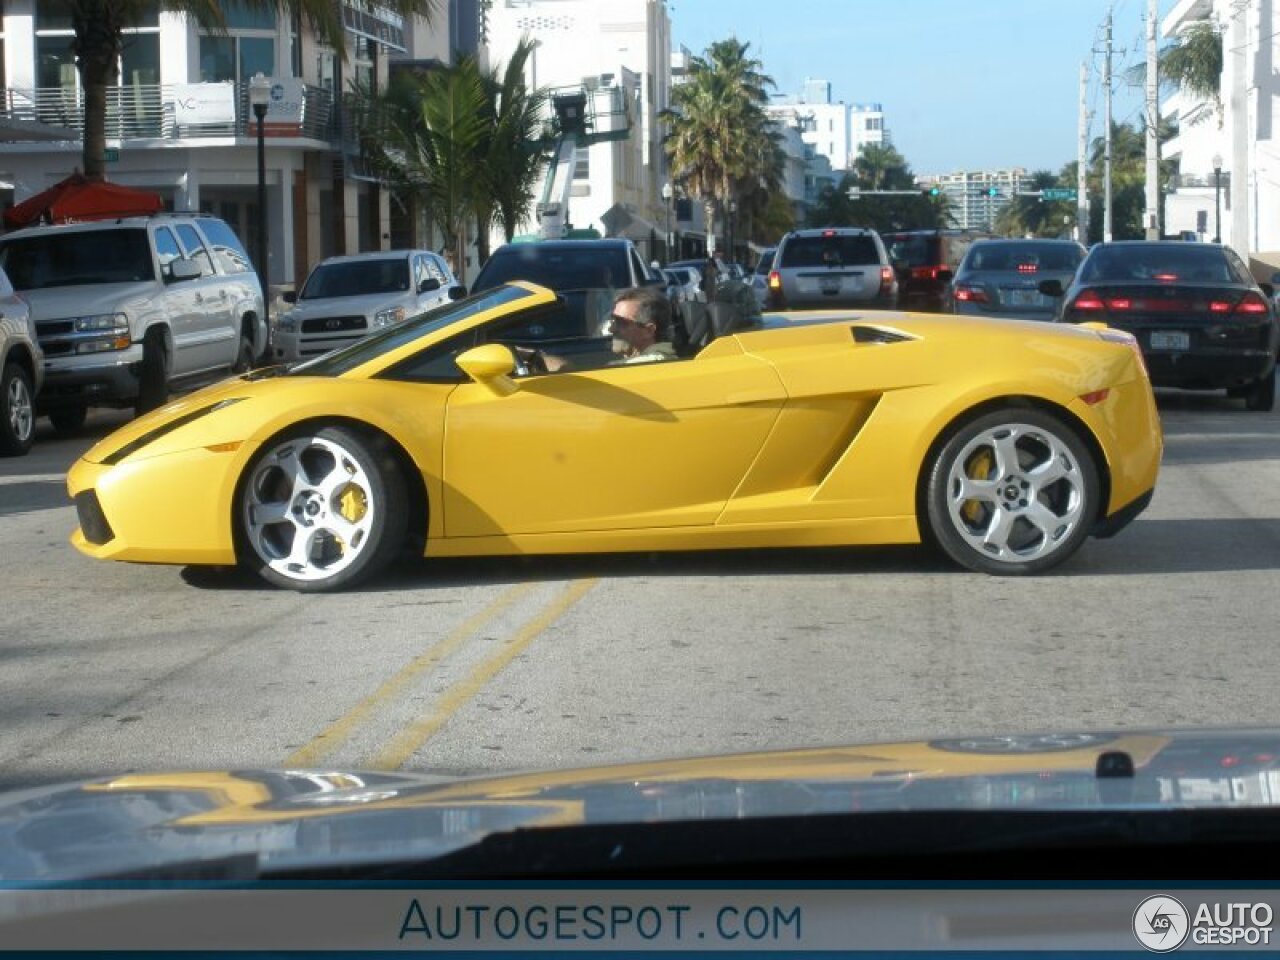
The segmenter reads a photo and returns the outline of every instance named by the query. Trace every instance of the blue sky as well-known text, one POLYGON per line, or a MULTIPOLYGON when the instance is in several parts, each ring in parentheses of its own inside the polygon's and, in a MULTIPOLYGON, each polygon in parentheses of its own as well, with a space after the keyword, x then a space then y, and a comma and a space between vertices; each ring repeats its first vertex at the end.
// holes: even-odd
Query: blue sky
MULTIPOLYGON (((1091 130, 1098 136, 1102 132, 1101 56, 1094 58, 1090 49, 1101 46, 1101 26, 1109 4, 1114 6, 1115 73, 1144 57, 1146 0, 834 0, 669 0, 675 43, 699 53, 712 41, 731 35, 750 43, 783 94, 798 92, 806 76, 831 80, 836 101, 882 103, 894 142, 918 174, 1014 166, 1056 169, 1076 157, 1080 61, 1097 61, 1089 99, 1096 112, 1091 130)), ((1118 75, 1114 108, 1116 120, 1137 120, 1142 92, 1130 89, 1118 75)), ((1172 0, 1159 0, 1162 17, 1170 8, 1172 0)))

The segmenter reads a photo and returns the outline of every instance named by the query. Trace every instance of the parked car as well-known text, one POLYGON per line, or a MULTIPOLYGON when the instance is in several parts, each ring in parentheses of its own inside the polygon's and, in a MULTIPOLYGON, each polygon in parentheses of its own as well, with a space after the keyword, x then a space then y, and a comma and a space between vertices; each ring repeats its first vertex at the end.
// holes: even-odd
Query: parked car
POLYGON ((5 272, 0 268, 0 455, 7 456, 26 454, 32 445, 36 415, 36 398, 43 381, 43 354, 39 346, 36 331, 26 302, 16 294, 5 272))
POLYGON ((399 323, 440 306, 465 294, 444 259, 427 250, 398 250, 327 258, 313 269, 299 293, 287 293, 284 299, 295 306, 279 316, 274 330, 273 347, 275 358, 288 363, 310 358, 350 344, 376 330, 399 323))
POLYGON ((1007 240, 979 240, 971 246, 946 290, 944 309, 955 314, 1006 316, 1053 321, 1059 301, 1040 292, 1039 283, 1045 280, 1057 280, 1065 286, 1069 284, 1087 253, 1084 247, 1074 241, 1011 239, 1007 240))
POLYGON ((938 312, 946 309, 946 296, 949 283, 973 244, 987 235, 963 230, 922 230, 883 234, 882 238, 897 276, 900 293, 899 302, 903 309, 925 312, 938 312))
POLYGON ((684 300, 691 302, 706 302, 706 296, 702 289, 700 272, 690 267, 679 267, 674 266, 666 268, 666 272, 677 278, 683 292, 684 300))
POLYGON ((30 307, 45 360, 45 384, 37 402, 59 431, 79 429, 90 406, 134 406, 139 414, 164 404, 175 385, 194 385, 248 369, 268 349, 262 290, 244 247, 227 224, 210 216, 159 215, 86 223, 42 226, 16 231, 0 239, 0 264, 30 307))
POLYGON ((1069 287, 1054 279, 1039 283, 1040 293, 1061 298, 1058 319, 1068 322, 1098 321, 1133 334, 1138 340, 1154 385, 1192 389, 1226 389, 1229 396, 1243 399, 1249 410, 1268 411, 1274 407, 1277 353, 1280 349, 1280 333, 1270 285, 1260 286, 1235 251, 1225 245, 1170 242, 1129 241, 1097 245, 1090 251, 1069 287))
POLYGON ((768 279, 769 292, 767 307, 773 310, 791 310, 863 307, 894 308, 898 302, 898 283, 884 245, 876 231, 860 228, 829 228, 788 233, 780 242, 773 267, 768 279))
POLYGON ((768 294, 768 276, 772 270, 776 252, 776 248, 768 248, 761 254, 751 278, 751 285, 757 301, 762 308, 766 305, 768 294))

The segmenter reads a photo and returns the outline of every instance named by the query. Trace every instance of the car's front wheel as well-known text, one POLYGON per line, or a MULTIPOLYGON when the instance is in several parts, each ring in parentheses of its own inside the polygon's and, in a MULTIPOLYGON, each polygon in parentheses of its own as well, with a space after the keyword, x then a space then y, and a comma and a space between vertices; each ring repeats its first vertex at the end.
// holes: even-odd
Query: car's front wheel
POLYGON ((404 476, 383 442, 345 427, 330 426, 282 437, 270 442, 249 468, 241 485, 237 508, 242 560, 268 581, 282 587, 309 593, 350 587, 376 573, 396 555, 407 534, 408 498, 404 476))
POLYGON ((7 363, 0 373, 0 455, 22 455, 30 450, 34 436, 35 410, 31 380, 25 369, 17 363, 7 363))
POLYGON ((1071 428, 1054 415, 1036 410, 1011 408, 982 415, 958 428, 938 451, 931 466, 926 490, 929 531, 951 559, 970 569, 996 575, 1023 575, 1043 572, 1067 560, 1087 538, 1098 513, 1100 490, 1098 467, 1091 452, 1071 428))

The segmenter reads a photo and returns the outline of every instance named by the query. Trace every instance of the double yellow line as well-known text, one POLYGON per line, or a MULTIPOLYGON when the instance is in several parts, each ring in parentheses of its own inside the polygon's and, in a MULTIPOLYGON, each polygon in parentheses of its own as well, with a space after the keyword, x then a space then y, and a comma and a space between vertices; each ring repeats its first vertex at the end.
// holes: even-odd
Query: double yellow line
MULTIPOLYGON (((432 711, 402 731, 368 763, 359 766, 374 769, 398 769, 490 681, 524 651, 540 635, 599 583, 596 579, 572 581, 531 620, 526 623, 499 651, 479 664, 466 676, 446 690, 432 711)), ((448 657, 490 622, 531 592, 534 584, 524 583, 509 588, 478 612, 464 621, 455 630, 414 659, 311 741, 285 759, 285 766, 294 768, 314 766, 342 746, 375 711, 401 694, 413 680, 448 657)))

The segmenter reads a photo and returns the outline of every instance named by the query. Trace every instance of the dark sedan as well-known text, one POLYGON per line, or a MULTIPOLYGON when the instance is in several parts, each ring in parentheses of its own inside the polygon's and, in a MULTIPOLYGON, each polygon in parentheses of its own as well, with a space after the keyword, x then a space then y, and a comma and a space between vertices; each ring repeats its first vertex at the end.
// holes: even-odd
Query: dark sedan
POLYGON ((1268 411, 1274 406, 1276 354, 1280 351, 1280 324, 1275 315, 1269 285, 1259 286, 1234 250, 1220 245, 1132 241, 1094 246, 1065 292, 1060 281, 1048 280, 1038 285, 1041 293, 1062 298, 1057 318, 1066 322, 1102 322, 1137 336, 1154 385, 1190 389, 1227 389, 1229 396, 1244 399, 1249 410, 1268 411))
POLYGON ((1002 316, 1053 321, 1059 302, 1039 291, 1039 282, 1055 279, 1065 286, 1070 283, 1086 254, 1085 249, 1075 241, 1044 239, 1011 239, 1007 240, 981 240, 972 245, 958 269, 946 296, 946 308, 957 314, 1002 316))

